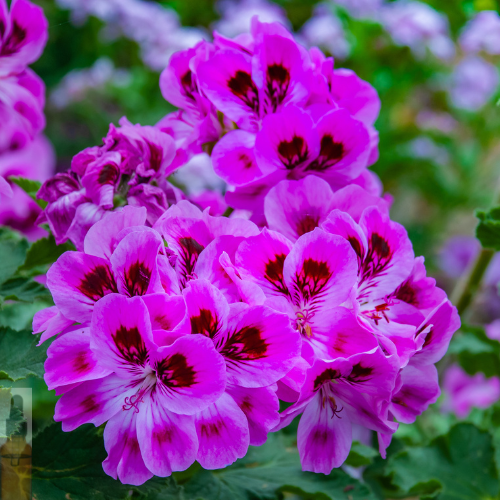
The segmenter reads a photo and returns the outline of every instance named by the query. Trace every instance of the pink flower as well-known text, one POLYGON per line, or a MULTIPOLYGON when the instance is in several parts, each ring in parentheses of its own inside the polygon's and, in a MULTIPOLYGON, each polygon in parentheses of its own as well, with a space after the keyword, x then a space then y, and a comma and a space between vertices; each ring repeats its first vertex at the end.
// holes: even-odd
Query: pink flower
POLYGON ((226 378, 223 358, 216 351, 211 340, 200 336, 185 336, 164 347, 155 344, 153 336, 154 323, 151 318, 148 304, 140 297, 128 298, 121 295, 113 294, 102 299, 96 306, 90 326, 81 327, 58 338, 49 348, 45 379, 49 387, 69 386, 56 405, 55 420, 63 422, 63 430, 69 431, 84 423, 92 423, 97 426, 107 422, 104 439, 108 456, 103 464, 104 472, 129 484, 141 484, 154 475, 167 476, 174 471, 186 470, 194 461, 197 453, 198 441, 193 415, 203 410, 218 399, 224 391, 226 378))
POLYGON ((497 377, 486 378, 483 373, 478 373, 472 376, 468 375, 459 365, 454 365, 446 370, 444 377, 443 386, 446 395, 446 399, 442 409, 453 412, 460 418, 466 418, 473 407, 484 409, 487 408, 500 399, 500 379, 497 377))
POLYGON ((20 73, 30 64, 39 58, 44 48, 48 35, 48 24, 41 8, 26 0, 13 0, 9 12, 5 0, 0 0, 0 76, 20 73))
POLYGON ((181 198, 180 192, 166 181, 166 176, 173 171, 172 163, 175 156, 175 146, 173 138, 156 127, 133 125, 124 118, 120 122, 121 128, 111 125, 103 146, 88 148, 78 154, 73 158, 70 172, 58 174, 44 183, 37 196, 48 202, 48 206, 38 219, 38 223, 47 222, 58 244, 70 239, 78 249, 82 249, 86 233, 93 224, 103 218, 106 212, 114 209, 116 195, 134 206, 143 206, 147 208, 147 221, 152 226, 171 203, 181 198))
POLYGON ((225 360, 227 379, 226 395, 195 417, 199 441, 198 462, 205 468, 212 469, 224 467, 245 455, 249 444, 262 445, 267 438, 267 434, 279 421, 279 405, 274 384, 294 367, 300 354, 300 336, 290 328, 288 317, 265 306, 246 306, 240 303, 228 304, 221 292, 204 280, 196 280, 191 282, 184 292, 192 333, 205 335, 213 341, 216 348, 225 360))

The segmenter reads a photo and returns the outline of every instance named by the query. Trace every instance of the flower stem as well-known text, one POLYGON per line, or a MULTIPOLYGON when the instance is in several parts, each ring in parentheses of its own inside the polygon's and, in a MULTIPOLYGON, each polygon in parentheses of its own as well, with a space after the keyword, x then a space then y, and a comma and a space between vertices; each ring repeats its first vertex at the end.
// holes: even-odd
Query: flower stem
POLYGON ((455 287, 452 293, 451 299, 452 303, 456 306, 459 314, 462 315, 471 303, 481 283, 482 279, 495 252, 490 249, 483 248, 467 273, 464 274, 455 287))

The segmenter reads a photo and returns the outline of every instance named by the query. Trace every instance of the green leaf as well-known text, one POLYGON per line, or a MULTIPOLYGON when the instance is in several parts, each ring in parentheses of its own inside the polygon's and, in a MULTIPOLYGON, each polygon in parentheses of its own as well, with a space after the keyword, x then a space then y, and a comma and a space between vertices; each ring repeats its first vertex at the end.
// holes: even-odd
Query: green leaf
POLYGON ((476 236, 484 248, 488 248, 496 250, 500 250, 500 207, 494 207, 488 211, 476 210, 475 215, 479 220, 479 224, 476 228, 476 236))
POLYGON ((25 261, 19 269, 21 271, 28 271, 41 266, 46 266, 53 263, 65 252, 69 250, 75 250, 74 246, 69 242, 57 246, 53 235, 48 236, 50 237, 40 239, 34 242, 28 250, 25 261))
POLYGON ((26 302, 32 302, 37 299, 51 300, 51 296, 49 291, 44 286, 30 278, 17 276, 9 279, 0 285, 0 295, 6 300, 14 300, 26 302))
POLYGON ((43 200, 37 199, 36 196, 42 184, 38 181, 21 177, 10 176, 9 180, 18 186, 22 189, 43 209, 47 206, 47 202, 43 200))
POLYGON ((369 446, 364 445, 358 442, 353 442, 350 452, 346 460, 345 464, 350 466, 357 467, 369 465, 374 457, 378 456, 378 452, 373 448, 369 446))
POLYGON ((491 435, 486 431, 482 431, 472 424, 462 423, 454 426, 448 434, 436 438, 426 447, 408 447, 389 458, 386 470, 387 475, 391 477, 392 483, 400 489, 402 495, 423 495, 427 498, 435 498, 439 500, 483 500, 495 498, 499 492, 499 483, 494 460, 494 449, 491 435))
MULTIPOLYGON (((96 500, 123 499, 129 497, 130 490, 136 490, 142 493, 153 492, 162 488, 165 494, 171 485, 173 492, 179 489, 173 480, 163 480, 154 478, 140 487, 125 485, 105 474, 102 468, 102 462, 107 456, 102 438, 99 434, 99 430, 90 424, 82 426, 71 432, 63 432, 60 424, 53 424, 35 436, 33 440, 33 471, 32 480, 33 498, 40 500, 65 500, 69 498, 73 500, 96 500)), ((157 499, 169 499, 167 495, 157 499)))
POLYGON ((500 343, 488 337, 483 328, 464 325, 461 330, 453 339, 448 352, 457 355, 459 363, 468 374, 472 375, 479 372, 484 373, 488 378, 495 375, 500 376, 500 343))
POLYGON ((184 485, 184 494, 187 499, 214 500, 275 500, 282 498, 281 493, 286 492, 299 494, 303 498, 318 500, 357 500, 367 500, 375 498, 368 488, 339 469, 334 469, 329 476, 302 471, 296 447, 286 447, 283 434, 271 434, 263 447, 250 447, 247 456, 228 468, 212 472, 202 470, 184 485))
POLYGON ((41 346, 37 346, 40 335, 34 335, 29 331, 16 331, 6 327, 0 327, 0 380, 5 380, 16 381, 31 376, 43 377, 44 371, 43 367, 46 357, 46 349, 51 342, 47 341, 41 346))
POLYGON ((24 262, 28 248, 28 244, 27 240, 21 237, 16 233, 5 228, 0 228, 0 283, 4 282, 14 274, 19 266, 24 262))

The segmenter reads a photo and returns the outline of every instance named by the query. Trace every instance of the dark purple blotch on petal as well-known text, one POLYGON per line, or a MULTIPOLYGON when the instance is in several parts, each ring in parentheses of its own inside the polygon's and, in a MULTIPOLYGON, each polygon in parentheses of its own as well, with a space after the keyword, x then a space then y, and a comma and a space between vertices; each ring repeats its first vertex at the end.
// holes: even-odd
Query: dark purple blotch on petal
POLYGON ((238 70, 234 76, 228 81, 228 86, 232 93, 240 99, 250 108, 255 112, 258 112, 259 106, 258 90, 249 73, 239 70, 238 70))
POLYGON ((214 317, 211 310, 205 309, 200 309, 199 315, 190 317, 190 320, 192 333, 197 334, 202 334, 207 336, 212 339, 220 332, 221 326, 217 317, 214 317))
POLYGON ((192 366, 188 365, 186 357, 182 353, 177 353, 157 363, 156 368, 156 376, 165 385, 171 388, 190 387, 196 382, 196 374, 192 366))
POLYGON ((318 296, 323 291, 332 275, 332 273, 327 263, 317 261, 311 258, 304 259, 302 271, 296 276, 295 285, 306 301, 318 296))
POLYGON ((341 375, 339 370, 331 369, 333 368, 328 368, 323 372, 319 375, 318 375, 314 381, 314 390, 316 390, 320 388, 324 383, 329 382, 340 377, 341 375))
POLYGON ((275 287, 276 291, 284 294, 288 294, 288 290, 284 281, 283 269, 284 267, 284 262, 287 256, 283 254, 276 255, 274 260, 269 260, 265 267, 265 279, 275 287))
POLYGON ((130 266, 125 271, 125 285, 129 296, 141 296, 146 294, 151 277, 151 270, 142 262, 136 262, 130 266))
POLYGON ((14 53, 19 49, 19 45, 24 41, 27 35, 26 30, 14 21, 12 25, 12 29, 10 34, 3 44, 0 51, 0 56, 5 56, 10 55, 14 53))
POLYGON ((317 159, 312 162, 305 170, 310 170, 322 172, 333 166, 343 158, 344 154, 344 147, 342 143, 338 143, 334 141, 333 137, 329 135, 326 135, 322 137, 320 145, 320 153, 317 159))
POLYGON ((295 136, 289 141, 281 141, 278 146, 278 151, 281 161, 287 170, 292 170, 299 165, 308 159, 309 153, 306 142, 302 137, 295 136))
POLYGON ((247 326, 229 336, 222 348, 220 352, 224 357, 233 361, 246 361, 260 359, 266 356, 268 343, 261 336, 261 332, 258 327, 251 326, 247 326))
POLYGON ((109 268, 104 265, 97 265, 94 269, 85 275, 77 287, 79 291, 92 300, 96 301, 110 293, 116 293, 118 292, 115 280, 109 268))
POLYGON ((145 366, 149 358, 147 349, 144 341, 138 329, 135 327, 127 329, 125 326, 121 326, 112 336, 115 344, 121 356, 126 362, 134 365, 145 366))

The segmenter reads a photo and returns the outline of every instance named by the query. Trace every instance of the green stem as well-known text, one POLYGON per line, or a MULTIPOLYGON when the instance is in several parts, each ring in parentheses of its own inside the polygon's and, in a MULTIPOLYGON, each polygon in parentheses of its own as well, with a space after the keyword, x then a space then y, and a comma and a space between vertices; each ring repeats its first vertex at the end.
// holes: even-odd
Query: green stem
POLYGON ((462 315, 471 303, 481 283, 482 279, 495 252, 493 250, 483 248, 471 267, 468 273, 464 274, 457 284, 452 294, 451 299, 457 308, 459 314, 462 315))

